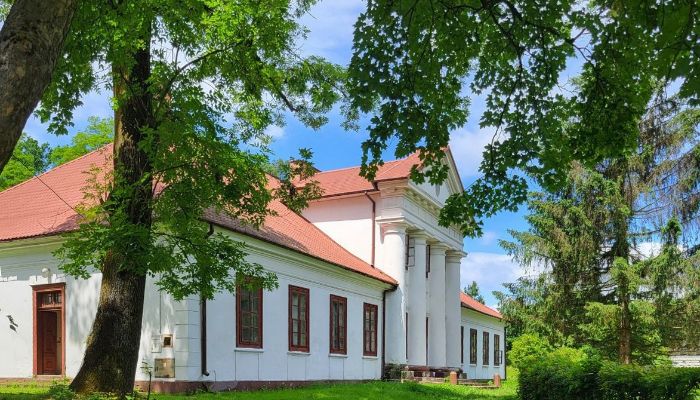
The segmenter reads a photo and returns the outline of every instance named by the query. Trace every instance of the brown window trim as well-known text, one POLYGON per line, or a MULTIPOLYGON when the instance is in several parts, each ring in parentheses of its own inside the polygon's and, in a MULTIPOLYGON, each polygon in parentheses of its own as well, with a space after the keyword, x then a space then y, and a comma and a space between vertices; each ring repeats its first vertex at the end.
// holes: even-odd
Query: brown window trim
POLYGON ((329 328, 329 352, 333 354, 347 354, 347 298, 339 296, 334 295, 330 295, 330 299, 329 328), (334 332, 333 319, 333 304, 336 303, 342 304, 343 310, 343 334, 342 341, 339 348, 334 348, 333 343, 334 342, 333 337, 334 332))
POLYGON ((52 308, 59 310, 61 317, 61 354, 60 365, 61 376, 66 376, 66 312, 65 308, 66 300, 66 285, 64 281, 59 283, 32 285, 32 292, 33 336, 33 375, 38 375, 39 369, 39 358, 38 354, 39 348, 39 340, 37 332, 38 320, 38 314, 39 310, 44 310, 52 308), (60 291, 61 295, 61 301, 60 306, 46 308, 41 306, 39 302, 39 296, 44 292, 60 291))
POLYGON ((430 245, 426 245, 426 271, 425 275, 427 279, 428 278, 431 271, 430 252, 430 245))
POLYGON ((376 357, 378 353, 378 344, 377 339, 378 331, 378 306, 373 304, 365 303, 363 305, 363 355, 365 356, 376 357), (365 326, 365 319, 368 311, 374 314, 374 323, 370 330, 368 331, 365 326), (372 335, 370 342, 370 348, 372 343, 374 343, 374 349, 367 350, 368 337, 368 333, 372 335))
POLYGON ((499 366, 501 365, 500 354, 500 335, 496 334, 494 334, 493 344, 494 354, 493 353, 494 360, 493 365, 495 366, 499 366))
POLYGON ((242 324, 241 315, 242 317, 241 308, 241 298, 238 294, 242 287, 237 287, 236 292, 236 345, 240 348, 256 348, 260 349, 263 348, 263 289, 261 288, 257 289, 258 301, 258 336, 259 340, 256 342, 243 341, 242 336, 242 324))
POLYGON ((309 352, 310 346, 310 333, 309 329, 310 315, 310 304, 309 289, 295 286, 289 284, 288 311, 288 335, 289 351, 305 352, 309 352), (306 346, 297 346, 293 345, 293 330, 292 323, 293 325, 292 310, 292 297, 294 293, 300 294, 304 294, 306 299, 305 310, 306 318, 305 322, 306 332, 306 346))
POLYGON ((475 329, 470 329, 470 358, 469 356, 470 365, 477 365, 478 361, 478 342, 477 344, 478 336, 478 331, 475 329))
POLYGON ((460 335, 461 339, 460 346, 461 351, 460 352, 460 363, 463 364, 464 364, 464 355, 465 345, 464 347, 465 331, 464 326, 461 326, 460 329, 460 335))
POLYGON ((483 335, 482 340, 482 348, 483 346, 482 353, 482 366, 486 366, 490 365, 490 337, 489 333, 490 332, 484 331, 482 335, 483 335))

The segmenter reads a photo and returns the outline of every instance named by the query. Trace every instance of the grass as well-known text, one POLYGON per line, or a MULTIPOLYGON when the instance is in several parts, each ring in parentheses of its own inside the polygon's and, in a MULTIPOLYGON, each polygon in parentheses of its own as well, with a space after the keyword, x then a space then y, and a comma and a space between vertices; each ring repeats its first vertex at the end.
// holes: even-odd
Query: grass
MULTIPOLYGON (((304 388, 276 390, 264 390, 252 392, 236 392, 198 393, 189 395, 157 394, 152 394, 151 398, 155 400, 297 400, 305 399, 318 400, 339 400, 343 399, 358 400, 421 400, 425 399, 438 400, 517 400, 517 371, 509 369, 508 374, 508 381, 504 381, 502 387, 498 389, 482 389, 460 386, 433 384, 426 384, 379 382, 356 384, 318 385, 304 388)), ((39 400, 47 398, 48 386, 35 383, 10 383, 0 385, 0 400, 39 400)))

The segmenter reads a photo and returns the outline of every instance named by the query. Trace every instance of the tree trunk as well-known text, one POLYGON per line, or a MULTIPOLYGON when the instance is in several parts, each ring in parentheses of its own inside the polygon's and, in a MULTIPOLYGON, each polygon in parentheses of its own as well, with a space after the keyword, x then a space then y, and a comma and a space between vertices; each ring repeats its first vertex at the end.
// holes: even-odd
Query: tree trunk
POLYGON ((629 291, 622 296, 620 303, 621 312, 619 338, 619 361, 623 364, 631 364, 631 340, 632 336, 631 319, 631 313, 629 305, 630 299, 629 291))
POLYGON ((78 0, 15 0, 0 32, 0 173, 9 160, 28 118, 34 110, 51 79, 55 65, 63 47, 63 43, 69 29, 72 18, 77 7, 78 0))
MULTIPOLYGON (((103 274, 100 297, 95 320, 88 340, 82 367, 69 387, 78 393, 109 392, 123 397, 133 391, 140 342, 146 277, 142 259, 150 249, 150 237, 133 236, 121 239, 122 246, 109 249, 101 267, 103 274)), ((150 231, 152 222, 152 205, 153 195, 151 179, 152 168, 148 153, 139 145, 145 138, 144 129, 153 127, 151 95, 148 90, 148 79, 150 75, 150 47, 133 53, 134 64, 126 71, 117 66, 113 67, 115 95, 120 101, 115 117, 114 168, 114 182, 108 208, 109 218, 117 216, 111 224, 123 223, 118 215, 126 215, 128 226, 135 229, 150 231)), ((150 29, 143 37, 145 43, 150 43, 150 29)))

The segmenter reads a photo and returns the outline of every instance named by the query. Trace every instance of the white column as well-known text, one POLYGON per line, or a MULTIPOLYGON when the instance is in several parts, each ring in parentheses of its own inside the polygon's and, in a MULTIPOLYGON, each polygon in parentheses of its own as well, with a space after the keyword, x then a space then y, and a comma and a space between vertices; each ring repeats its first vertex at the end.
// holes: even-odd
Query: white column
POLYGON ((446 359, 446 341, 445 308, 445 258, 447 247, 440 244, 431 244, 430 249, 430 256, 431 268, 428 281, 429 289, 429 303, 428 364, 432 367, 442 368, 447 366, 446 359))
POLYGON ((414 265, 409 268, 409 275, 410 285, 408 291, 408 364, 413 365, 426 366, 426 354, 426 293, 426 235, 411 233, 409 237, 413 240, 414 250, 414 265))
POLYGON ((398 283, 398 288, 394 291, 386 294, 386 318, 385 323, 386 337, 385 346, 386 364, 406 364, 406 304, 405 300, 406 282, 405 259, 406 242, 405 225, 399 222, 382 223, 383 244, 382 248, 383 260, 381 267, 383 271, 395 279, 398 283))
POLYGON ((459 298, 460 294, 460 261, 464 254, 461 252, 449 251, 446 256, 445 277, 445 286, 446 290, 445 294, 446 330, 447 362, 447 366, 451 368, 459 368, 461 363, 460 354, 461 348, 460 341, 461 303, 459 298))

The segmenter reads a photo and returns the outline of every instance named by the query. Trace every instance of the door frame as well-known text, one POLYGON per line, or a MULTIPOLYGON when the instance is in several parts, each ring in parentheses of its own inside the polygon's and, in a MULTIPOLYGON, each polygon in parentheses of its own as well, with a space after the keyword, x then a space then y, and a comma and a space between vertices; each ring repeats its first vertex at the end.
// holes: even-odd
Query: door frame
POLYGON ((66 337, 65 333, 66 329, 65 309, 66 299, 65 282, 48 284, 32 285, 33 333, 33 376, 39 375, 39 359, 38 355, 39 349, 38 324, 38 314, 41 310, 39 308, 39 295, 43 293, 50 292, 59 291, 61 295, 61 305, 51 309, 58 311, 60 321, 60 325, 61 344, 60 342, 61 356, 59 361, 60 365, 60 375, 65 377, 66 373, 65 369, 66 349, 66 337))

